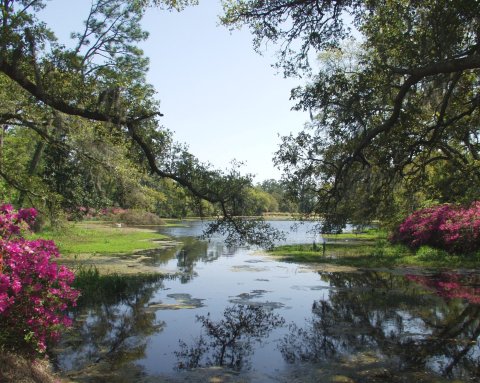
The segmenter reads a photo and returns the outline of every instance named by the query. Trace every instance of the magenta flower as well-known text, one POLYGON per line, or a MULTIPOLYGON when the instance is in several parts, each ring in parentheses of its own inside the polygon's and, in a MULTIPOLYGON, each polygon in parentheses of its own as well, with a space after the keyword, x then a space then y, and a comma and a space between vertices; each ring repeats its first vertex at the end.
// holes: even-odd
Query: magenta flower
POLYGON ((416 211, 406 218, 402 224, 398 227, 392 238, 392 241, 403 243, 412 248, 417 248, 421 246, 426 245, 446 250, 446 251, 460 253, 471 253, 480 249, 480 203, 476 201, 468 207, 446 204, 420 210, 416 211))
POLYGON ((54 260, 60 255, 53 241, 40 240, 28 241, 21 236, 21 228, 32 224, 36 216, 36 209, 21 209, 16 213, 11 205, 5 204, 0 206, 0 328, 5 329, 18 339, 16 346, 20 346, 24 343, 39 352, 44 352, 48 341, 58 339, 60 328, 71 325, 71 320, 65 313, 69 306, 75 306, 79 293, 71 287, 75 275, 65 266, 58 266, 54 260))

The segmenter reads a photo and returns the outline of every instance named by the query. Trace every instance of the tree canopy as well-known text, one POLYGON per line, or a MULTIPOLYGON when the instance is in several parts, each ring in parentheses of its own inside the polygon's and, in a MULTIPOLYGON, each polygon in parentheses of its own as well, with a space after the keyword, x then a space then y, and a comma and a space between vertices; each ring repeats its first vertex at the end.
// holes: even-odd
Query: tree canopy
POLYGON ((160 124, 162 114, 152 86, 145 81, 149 62, 137 45, 149 35, 141 27, 141 19, 148 7, 155 6, 167 10, 180 10, 189 5, 195 5, 195 0, 96 0, 91 2, 91 7, 80 31, 72 31, 70 43, 64 46, 58 42, 53 31, 37 17, 40 10, 49 5, 45 0, 0 0, 0 95, 1 99, 0 122, 3 126, 0 148, 0 172, 3 198, 15 199, 17 205, 34 205, 41 210, 60 204, 62 208, 81 205, 104 204, 109 199, 123 200, 126 190, 136 188, 141 195, 147 189, 156 197, 167 194, 175 186, 183 188, 191 201, 208 201, 220 219, 214 225, 229 233, 236 231, 235 235, 245 241, 265 245, 271 237, 257 231, 257 226, 243 223, 235 217, 243 214, 244 199, 249 198, 250 176, 242 176, 237 165, 228 171, 217 170, 201 162, 188 152, 188 148, 175 142, 170 132, 160 124))
POLYGON ((297 108, 311 111, 312 120, 302 132, 284 138, 275 158, 276 164, 284 169, 284 178, 293 186, 293 194, 308 190, 316 195, 315 203, 309 211, 339 224, 395 215, 399 211, 411 211, 430 200, 445 202, 459 201, 466 203, 480 197, 478 190, 480 149, 479 135, 480 3, 476 1, 427 0, 423 1, 395 0, 271 0, 224 1, 223 24, 233 27, 248 25, 254 36, 255 49, 261 50, 264 43, 278 43, 279 51, 277 66, 288 76, 308 76, 309 84, 292 90, 292 96, 297 102, 297 108))

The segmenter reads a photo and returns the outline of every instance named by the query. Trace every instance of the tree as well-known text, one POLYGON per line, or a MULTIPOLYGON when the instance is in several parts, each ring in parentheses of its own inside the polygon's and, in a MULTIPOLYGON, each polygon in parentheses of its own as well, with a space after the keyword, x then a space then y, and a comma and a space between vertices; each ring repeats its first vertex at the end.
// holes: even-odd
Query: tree
MULTIPOLYGON (((18 130, 29 130, 37 135, 33 142, 43 141, 62 150, 48 150, 57 167, 63 158, 63 169, 44 169, 49 179, 49 190, 71 199, 76 187, 86 187, 75 182, 70 185, 61 184, 68 174, 59 177, 61 172, 68 172, 76 178, 84 175, 92 162, 111 170, 117 166, 106 160, 101 149, 104 142, 119 153, 125 153, 132 164, 140 164, 156 177, 171 180, 185 189, 194 199, 203 200, 215 205, 219 220, 215 223, 227 232, 237 231, 242 239, 256 243, 267 238, 262 234, 258 237, 255 225, 244 225, 234 217, 242 213, 236 209, 246 197, 245 190, 251 184, 251 177, 241 175, 237 167, 228 172, 215 170, 192 156, 185 147, 174 142, 170 132, 160 125, 159 119, 162 115, 153 87, 146 82, 145 75, 148 69, 148 60, 137 45, 148 36, 141 28, 140 21, 147 7, 157 6, 167 10, 178 10, 196 2, 192 0, 94 0, 82 31, 71 33, 72 41, 68 47, 57 42, 53 31, 37 19, 36 12, 45 7, 47 2, 43 0, 0 0, 0 83, 5 84, 0 112, 0 122, 8 134, 17 134, 18 130), (90 139, 82 142, 79 137, 90 131, 90 139), (87 168, 78 170, 80 156, 87 168)), ((1 162, 0 175, 6 184, 20 192, 19 203, 29 198, 31 204, 35 198, 48 200, 44 192, 30 188, 30 179, 36 174, 35 165, 18 174, 13 167, 7 167, 1 162)), ((37 157, 31 159, 30 164, 39 164, 43 150, 39 149, 37 157)))
MULTIPOLYGON (((254 35, 255 48, 260 50, 263 42, 270 41, 280 44, 280 59, 276 66, 283 68, 285 76, 310 75, 310 85, 292 90, 292 97, 298 101, 297 108, 312 111, 311 125, 296 136, 284 137, 275 162, 284 168, 285 179, 292 184, 313 191, 317 196, 316 204, 308 212, 330 219, 367 220, 395 214, 399 198, 407 187, 419 191, 431 189, 432 179, 455 180, 460 173, 469 177, 467 187, 448 197, 437 187, 435 198, 456 200, 478 198, 480 146, 479 137, 479 74, 480 64, 479 3, 470 1, 429 0, 420 2, 401 0, 386 1, 338 0, 328 1, 312 0, 224 1, 223 24, 234 27, 248 24, 254 35), (312 58, 318 59, 318 72, 311 64, 312 58), (448 165, 450 175, 441 170, 448 165)), ((412 212, 418 205, 408 207, 412 212)))
POLYGON ((287 186, 283 182, 272 179, 267 179, 257 186, 262 190, 270 194, 277 202, 278 206, 278 210, 281 212, 296 213, 298 210, 298 203, 291 201, 288 197, 288 190, 287 186))

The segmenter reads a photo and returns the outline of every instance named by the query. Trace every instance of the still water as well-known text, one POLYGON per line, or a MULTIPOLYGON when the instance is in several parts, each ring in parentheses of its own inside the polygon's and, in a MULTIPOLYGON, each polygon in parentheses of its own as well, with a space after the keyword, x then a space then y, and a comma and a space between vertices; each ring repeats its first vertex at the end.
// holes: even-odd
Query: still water
MULTIPOLYGON (((162 230, 178 240, 178 245, 148 253, 147 262, 171 273, 170 278, 132 277, 114 293, 97 293, 83 299, 75 313, 75 328, 64 337, 53 358, 58 367, 74 380, 89 382, 406 382, 414 380, 420 382, 471 382, 480 380, 480 276, 472 272, 381 270, 346 270, 280 262, 255 249, 241 248, 227 249, 220 238, 213 238, 208 242, 196 239, 201 232, 201 222, 194 222, 185 227, 171 228, 162 230)), ((287 234, 287 243, 309 243, 320 240, 308 232, 308 227, 301 226, 298 230, 287 234)), ((280 228, 288 229, 290 222, 275 222, 280 228)))

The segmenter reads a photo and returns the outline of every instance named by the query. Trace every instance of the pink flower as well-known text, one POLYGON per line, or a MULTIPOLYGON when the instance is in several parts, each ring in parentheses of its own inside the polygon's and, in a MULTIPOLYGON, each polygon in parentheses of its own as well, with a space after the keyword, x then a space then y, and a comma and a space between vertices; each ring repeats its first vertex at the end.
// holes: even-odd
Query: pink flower
POLYGON ((16 335, 19 343, 24 340, 39 352, 45 352, 47 339, 56 340, 59 335, 59 326, 66 326, 71 325, 71 319, 64 314, 65 310, 76 304, 79 293, 71 287, 75 275, 64 266, 58 266, 53 260, 59 256, 58 250, 53 241, 38 240, 30 241, 23 238, 20 233, 20 227, 21 223, 32 224, 37 212, 33 209, 23 209, 16 213, 11 205, 0 205, 0 324, 16 335))
POLYGON ((476 201, 468 207, 447 204, 419 210, 409 215, 398 228, 392 237, 392 241, 403 243, 412 248, 417 248, 423 245, 427 245, 452 252, 471 253, 480 249, 480 202, 476 201))

